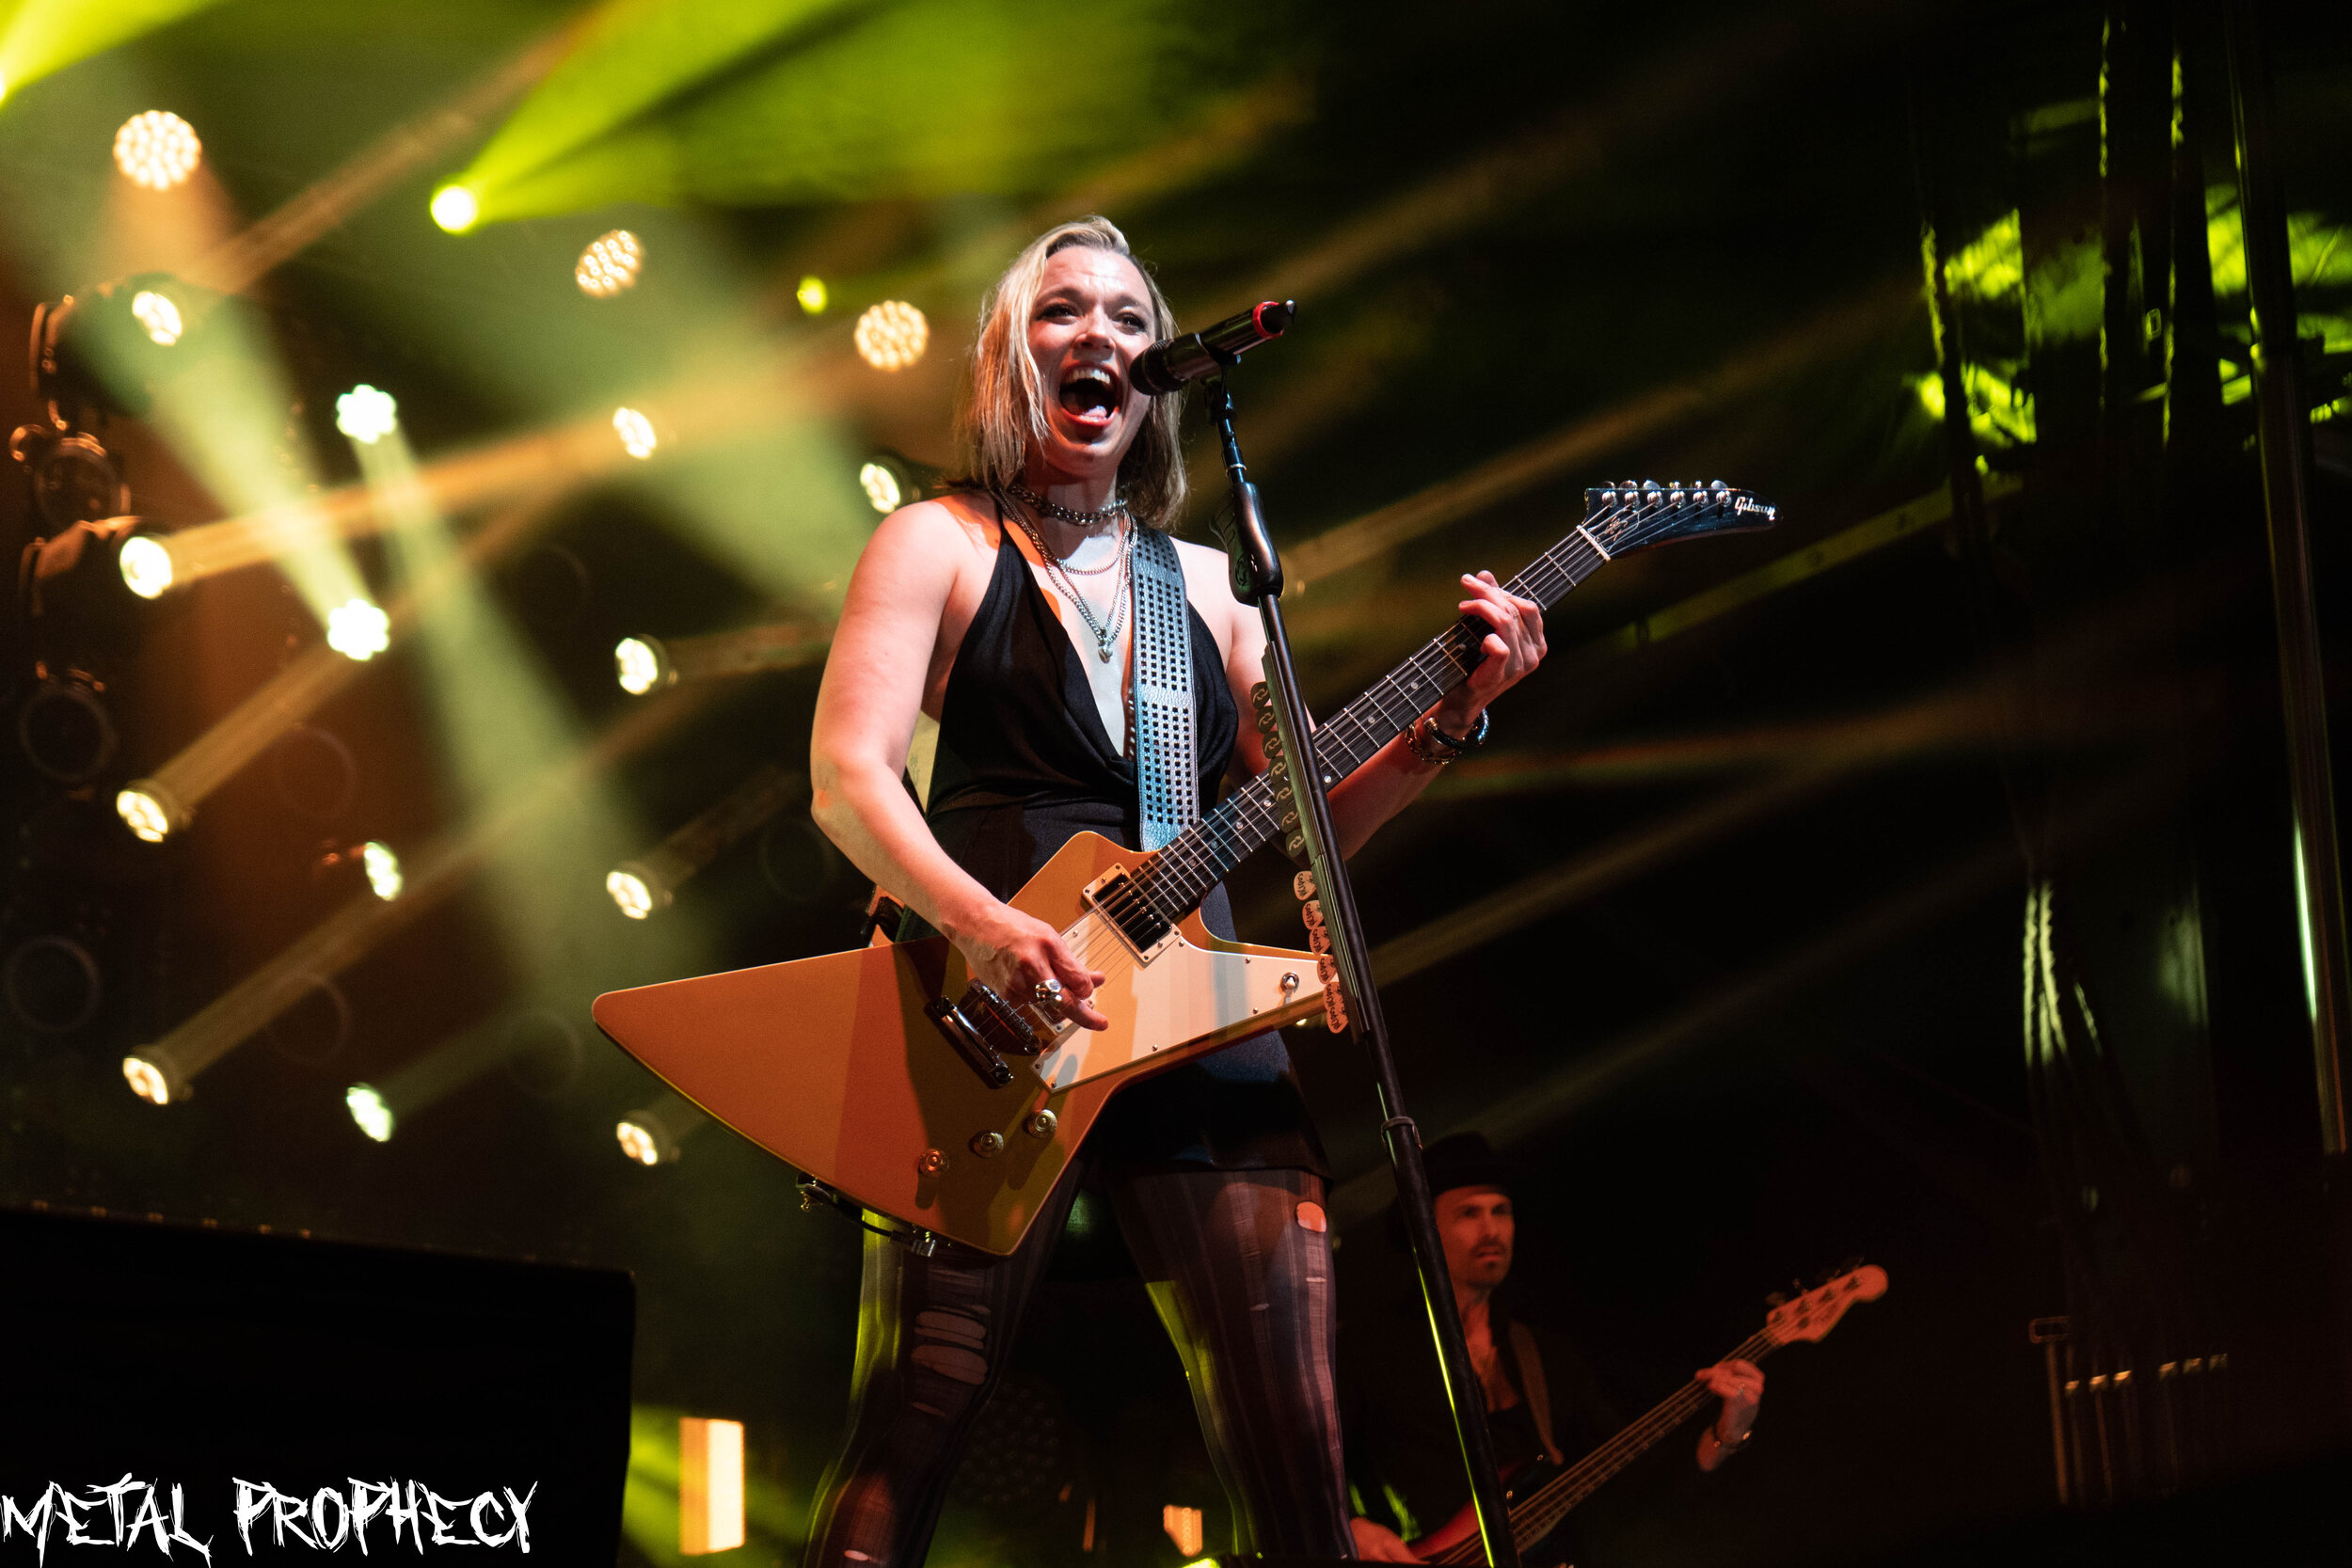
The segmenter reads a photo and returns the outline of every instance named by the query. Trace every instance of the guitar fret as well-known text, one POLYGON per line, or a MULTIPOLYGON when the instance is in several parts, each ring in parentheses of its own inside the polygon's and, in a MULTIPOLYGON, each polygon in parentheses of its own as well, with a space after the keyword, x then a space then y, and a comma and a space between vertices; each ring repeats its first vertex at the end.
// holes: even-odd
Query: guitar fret
MULTIPOLYGON (((1325 775, 1335 782, 1350 775, 1475 669, 1486 625, 1467 616, 1417 651, 1314 732, 1314 750, 1325 775)), ((1282 833, 1274 792, 1279 769, 1270 769, 1241 787, 1134 870, 1133 882, 1153 909, 1172 921, 1190 911, 1248 855, 1282 833)), ((1549 609, 1607 561, 1581 527, 1530 564, 1503 586, 1507 592, 1549 609)))

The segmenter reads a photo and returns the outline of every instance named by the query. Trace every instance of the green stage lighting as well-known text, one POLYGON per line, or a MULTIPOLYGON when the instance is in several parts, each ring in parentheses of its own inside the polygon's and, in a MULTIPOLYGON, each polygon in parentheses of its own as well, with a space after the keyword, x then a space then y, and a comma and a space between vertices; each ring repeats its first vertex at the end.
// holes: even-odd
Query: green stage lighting
POLYGON ((821 314, 826 309, 829 301, 827 285, 820 277, 811 275, 802 278, 795 292, 795 298, 801 309, 808 315, 821 314))
POLYGON ((430 213, 436 224, 444 230, 453 233, 462 233, 471 229, 478 219, 480 212, 478 199, 472 191, 462 185, 449 185, 437 190, 430 202, 430 213))

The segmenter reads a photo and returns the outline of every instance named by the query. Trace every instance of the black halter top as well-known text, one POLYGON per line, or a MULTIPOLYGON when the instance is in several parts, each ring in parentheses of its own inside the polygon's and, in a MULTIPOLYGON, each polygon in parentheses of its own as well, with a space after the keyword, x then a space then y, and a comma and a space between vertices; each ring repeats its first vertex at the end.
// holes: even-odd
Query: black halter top
MULTIPOLYGON (((1136 763, 1110 743, 1076 649, 1005 529, 984 598, 962 640, 946 689, 926 817, 948 855, 999 898, 1014 894, 1074 833, 1088 830, 1132 847, 1140 842, 1136 763)), ((1329 1174, 1280 1038, 1270 1031, 1131 1085, 1116 1097, 1089 1139, 1096 1156, 1120 1168, 1296 1168, 1329 1174)), ((1215 800, 1233 750, 1239 717, 1215 641, 1197 610, 1189 611, 1200 800, 1215 800)), ((1230 906, 1221 885, 1202 904, 1203 922, 1219 936, 1233 936, 1230 906)))

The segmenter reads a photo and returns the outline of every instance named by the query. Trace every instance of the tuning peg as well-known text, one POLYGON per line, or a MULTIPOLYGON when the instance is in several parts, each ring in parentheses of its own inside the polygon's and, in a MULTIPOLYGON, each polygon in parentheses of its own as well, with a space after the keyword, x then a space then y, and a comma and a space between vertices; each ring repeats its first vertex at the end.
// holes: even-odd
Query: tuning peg
POLYGON ((1663 489, 1656 480, 1643 482, 1641 488, 1645 493, 1661 493, 1663 489))
POLYGON ((1708 483, 1709 491, 1718 495, 1725 493, 1728 487, 1724 481, 1718 479, 1708 483))
POLYGON ((1776 1309, 1787 1306, 1790 1298, 1787 1292, 1775 1291, 1767 1294, 1765 1302, 1768 1308, 1776 1309))

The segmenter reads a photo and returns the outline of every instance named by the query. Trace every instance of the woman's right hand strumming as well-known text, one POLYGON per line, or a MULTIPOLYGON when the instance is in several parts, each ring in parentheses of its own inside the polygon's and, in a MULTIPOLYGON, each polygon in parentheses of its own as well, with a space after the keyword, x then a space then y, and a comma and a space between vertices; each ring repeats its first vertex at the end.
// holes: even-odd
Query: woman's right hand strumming
POLYGON ((965 959, 972 977, 990 987, 1000 998, 1016 1006, 1037 1005, 1040 987, 1051 982, 1059 984, 1058 1006, 1043 1009, 1097 1031, 1107 1028, 1109 1022, 1089 1000, 1106 976, 1081 964, 1055 927, 997 900, 977 915, 960 924, 950 938, 965 959))

